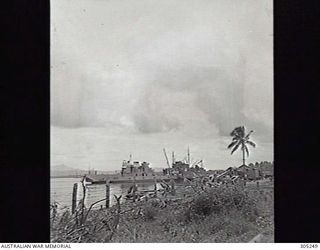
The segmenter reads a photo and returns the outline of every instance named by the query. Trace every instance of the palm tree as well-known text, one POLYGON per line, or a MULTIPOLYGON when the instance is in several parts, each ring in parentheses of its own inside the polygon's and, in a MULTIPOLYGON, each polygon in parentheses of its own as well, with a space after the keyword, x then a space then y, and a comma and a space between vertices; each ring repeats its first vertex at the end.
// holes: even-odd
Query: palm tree
POLYGON ((231 143, 228 147, 228 149, 231 149, 232 148, 231 154, 233 154, 241 145, 241 148, 243 156, 243 165, 245 165, 245 151, 247 154, 248 157, 249 155, 249 150, 247 146, 248 145, 253 146, 251 147, 256 147, 256 145, 254 142, 250 141, 250 136, 253 131, 252 129, 246 136, 244 125, 239 127, 236 127, 229 135, 233 137, 231 143))

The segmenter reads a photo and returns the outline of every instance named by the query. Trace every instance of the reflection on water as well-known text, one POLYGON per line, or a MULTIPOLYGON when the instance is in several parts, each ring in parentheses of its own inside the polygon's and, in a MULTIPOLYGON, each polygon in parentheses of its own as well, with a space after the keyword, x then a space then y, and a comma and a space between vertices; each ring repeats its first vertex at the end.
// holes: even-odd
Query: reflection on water
MULTIPOLYGON (((79 178, 51 178, 51 199, 51 203, 56 202, 60 203, 60 207, 72 207, 72 198, 73 184, 81 182, 79 178)), ((87 185, 86 202, 86 206, 89 206, 93 203, 106 197, 106 188, 104 184, 100 184, 96 185, 87 185)), ((128 183, 123 184, 115 184, 111 183, 110 186, 110 203, 111 205, 115 204, 115 200, 114 195, 121 195, 124 197, 128 190, 132 184, 128 183)), ((154 183, 137 183, 138 190, 152 190, 154 187, 154 183)), ((79 201, 82 196, 82 187, 80 183, 78 186, 79 190, 77 200, 79 201)), ((98 203, 95 207, 105 206, 105 202, 101 201, 103 202, 98 203)), ((159 186, 156 187, 159 188, 159 186)))

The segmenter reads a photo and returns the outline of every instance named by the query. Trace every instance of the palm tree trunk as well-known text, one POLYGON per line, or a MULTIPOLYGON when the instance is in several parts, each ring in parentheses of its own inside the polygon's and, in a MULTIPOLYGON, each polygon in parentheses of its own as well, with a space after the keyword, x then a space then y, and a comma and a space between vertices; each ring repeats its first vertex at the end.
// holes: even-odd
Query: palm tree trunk
POLYGON ((243 165, 245 165, 245 149, 243 144, 242 148, 243 158, 243 165))

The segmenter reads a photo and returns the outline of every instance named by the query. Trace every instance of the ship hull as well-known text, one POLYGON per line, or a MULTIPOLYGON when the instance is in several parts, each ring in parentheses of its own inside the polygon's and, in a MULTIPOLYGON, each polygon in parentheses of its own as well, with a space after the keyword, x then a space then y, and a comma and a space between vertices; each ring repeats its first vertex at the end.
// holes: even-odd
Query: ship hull
MULTIPOLYGON (((99 178, 98 178, 94 176, 86 176, 86 183, 90 185, 91 184, 105 184, 107 180, 111 183, 134 183, 132 182, 141 183, 148 183, 158 181, 156 182, 165 181, 170 181, 171 178, 167 176, 156 176, 151 178, 139 176, 135 177, 115 176, 109 177, 105 176, 99 176, 99 178)), ((172 178, 175 179, 177 178, 172 178)))

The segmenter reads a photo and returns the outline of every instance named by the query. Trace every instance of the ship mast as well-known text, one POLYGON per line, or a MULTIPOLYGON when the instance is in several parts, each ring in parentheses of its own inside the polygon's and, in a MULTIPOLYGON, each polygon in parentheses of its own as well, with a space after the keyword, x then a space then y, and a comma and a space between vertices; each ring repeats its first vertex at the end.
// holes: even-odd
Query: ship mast
POLYGON ((129 158, 129 162, 131 165, 132 159, 132 154, 130 154, 129 158))
POLYGON ((174 151, 172 151, 172 164, 176 163, 175 162, 175 158, 174 151))
POLYGON ((168 156, 167 156, 165 148, 163 148, 163 150, 166 160, 168 166, 170 169, 170 164, 168 158, 168 156))
POLYGON ((190 161, 190 150, 188 145, 187 158, 189 166, 191 162, 190 161))

